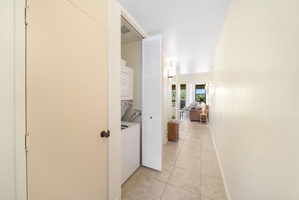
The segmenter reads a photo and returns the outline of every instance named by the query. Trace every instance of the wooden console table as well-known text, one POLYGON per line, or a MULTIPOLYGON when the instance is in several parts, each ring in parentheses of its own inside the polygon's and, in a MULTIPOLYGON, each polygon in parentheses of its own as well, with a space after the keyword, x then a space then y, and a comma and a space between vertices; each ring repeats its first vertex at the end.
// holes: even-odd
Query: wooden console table
POLYGON ((172 120, 168 122, 168 140, 175 141, 177 141, 179 138, 179 121, 175 120, 172 120))

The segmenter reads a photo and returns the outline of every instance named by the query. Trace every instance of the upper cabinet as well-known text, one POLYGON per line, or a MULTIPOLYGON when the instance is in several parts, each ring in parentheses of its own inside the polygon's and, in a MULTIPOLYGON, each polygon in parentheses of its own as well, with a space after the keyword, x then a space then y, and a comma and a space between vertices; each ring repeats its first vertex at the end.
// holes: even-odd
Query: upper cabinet
POLYGON ((122 65, 121 68, 121 100, 133 100, 133 87, 134 71, 133 69, 122 65))

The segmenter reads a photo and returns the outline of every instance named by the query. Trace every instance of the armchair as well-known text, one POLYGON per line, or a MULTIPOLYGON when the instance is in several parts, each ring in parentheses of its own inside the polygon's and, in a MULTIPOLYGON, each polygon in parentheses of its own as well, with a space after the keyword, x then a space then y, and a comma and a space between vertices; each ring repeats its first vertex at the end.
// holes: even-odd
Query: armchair
POLYGON ((204 114, 206 114, 206 119, 210 118, 209 117, 209 110, 208 106, 205 105, 205 107, 203 109, 201 108, 198 109, 194 108, 189 111, 190 115, 190 120, 193 121, 201 121, 201 116, 199 115, 204 114))
POLYGON ((190 110, 194 108, 195 109, 199 104, 199 103, 195 101, 190 104, 190 105, 183 108, 184 113, 190 112, 190 110))
POLYGON ((193 108, 189 111, 190 115, 190 120, 193 121, 200 121, 200 114, 202 114, 202 109, 201 108, 199 109, 193 108))

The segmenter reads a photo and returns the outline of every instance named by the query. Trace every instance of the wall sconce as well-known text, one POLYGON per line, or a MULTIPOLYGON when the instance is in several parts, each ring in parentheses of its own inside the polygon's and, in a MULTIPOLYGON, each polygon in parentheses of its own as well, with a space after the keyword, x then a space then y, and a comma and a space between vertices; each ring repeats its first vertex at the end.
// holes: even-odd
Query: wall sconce
POLYGON ((168 77, 169 79, 173 77, 174 73, 173 69, 169 69, 168 72, 168 77))
POLYGON ((209 83, 206 83, 205 85, 205 89, 208 90, 209 88, 209 83))

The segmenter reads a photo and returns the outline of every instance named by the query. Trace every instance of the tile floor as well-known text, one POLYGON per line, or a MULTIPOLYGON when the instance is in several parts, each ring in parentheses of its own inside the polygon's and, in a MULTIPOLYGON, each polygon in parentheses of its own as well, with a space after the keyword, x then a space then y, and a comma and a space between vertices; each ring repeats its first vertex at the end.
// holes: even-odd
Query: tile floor
POLYGON ((207 123, 191 122, 188 115, 181 121, 180 128, 180 138, 178 142, 167 142, 163 149, 163 167, 162 172, 160 172, 141 166, 136 171, 122 186, 122 200, 226 200, 224 187, 211 135, 207 123))

